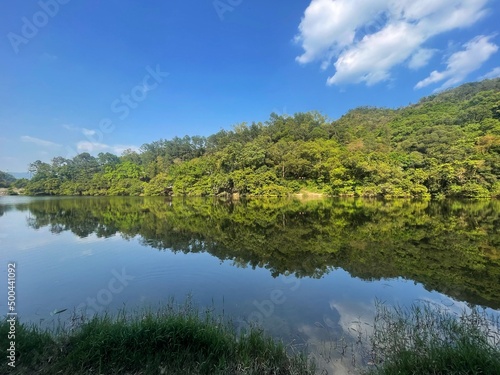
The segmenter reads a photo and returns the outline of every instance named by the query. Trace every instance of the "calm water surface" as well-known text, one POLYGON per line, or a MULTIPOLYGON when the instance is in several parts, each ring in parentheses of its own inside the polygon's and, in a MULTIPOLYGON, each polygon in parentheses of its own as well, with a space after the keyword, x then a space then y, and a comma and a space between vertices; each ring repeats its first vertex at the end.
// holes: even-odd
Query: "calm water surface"
POLYGON ((479 304, 495 314, 500 307, 500 201, 459 202, 455 201, 432 202, 347 200, 320 200, 310 201, 263 199, 234 202, 224 202, 211 199, 117 198, 52 198, 0 197, 1 278, 0 295, 7 297, 7 262, 17 262, 17 304, 21 320, 51 324, 67 318, 76 309, 88 314, 105 311, 113 313, 124 307, 131 310, 164 303, 173 297, 180 303, 190 294, 194 303, 201 307, 210 306, 232 317, 240 328, 257 322, 273 335, 299 346, 307 345, 324 366, 334 369, 353 367, 348 362, 327 358, 321 354, 326 341, 351 333, 357 321, 371 321, 376 299, 392 305, 408 306, 417 301, 430 301, 457 310, 479 304), (52 314, 63 309, 69 309, 61 314, 52 314))

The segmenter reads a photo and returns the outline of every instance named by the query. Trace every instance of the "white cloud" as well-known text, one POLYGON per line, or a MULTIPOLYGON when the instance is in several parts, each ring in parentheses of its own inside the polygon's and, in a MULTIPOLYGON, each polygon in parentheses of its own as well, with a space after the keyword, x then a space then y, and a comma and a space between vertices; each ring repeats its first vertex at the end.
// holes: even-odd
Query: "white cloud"
POLYGON ((467 43, 463 45, 464 50, 455 53, 450 56, 447 61, 447 68, 443 71, 434 71, 425 79, 417 83, 415 88, 419 89, 428 86, 428 85, 446 80, 436 91, 448 88, 462 81, 472 72, 480 68, 482 64, 490 58, 490 56, 498 51, 498 46, 490 42, 491 36, 478 36, 467 43))
POLYGON ((86 141, 82 141, 77 143, 77 149, 79 153, 85 152, 92 153, 109 152, 117 155, 121 155, 125 150, 130 149, 137 152, 139 151, 139 147, 135 146, 127 145, 109 145, 101 143, 92 142, 86 141))
POLYGON ((120 155, 125 151, 127 150, 131 150, 137 152, 139 152, 140 148, 136 146, 130 145, 114 145, 116 146, 111 146, 111 152, 115 154, 120 155))
POLYGON ((97 133, 96 130, 89 129, 85 128, 82 128, 67 124, 63 124, 62 126, 66 129, 72 131, 76 131, 80 132, 84 135, 88 137, 95 135, 97 133))
POLYGON ((374 18, 382 8, 383 0, 359 0, 355 1, 345 0, 313 0, 310 5, 306 10, 299 28, 300 33, 295 38, 296 41, 302 43, 305 53, 296 59, 301 63, 306 63, 329 56, 354 42, 356 30, 374 18))
POLYGON ((96 131, 95 130, 85 129, 87 128, 82 128, 81 130, 84 135, 87 136, 92 136, 96 134, 96 131))
POLYGON ((320 60, 324 69, 333 64, 337 72, 327 80, 328 84, 353 83, 363 82, 373 84, 390 78, 391 70, 396 66, 406 62, 412 70, 426 65, 435 52, 425 47, 425 43, 434 36, 452 30, 469 26, 475 23, 487 13, 485 7, 487 0, 313 0, 305 11, 299 27, 299 32, 295 39, 304 49, 304 53, 295 59, 300 63, 304 64, 320 60))
POLYGON ((479 80, 490 79, 492 79, 500 77, 500 66, 495 68, 486 74, 480 77, 479 76, 479 80))
POLYGON ((59 147, 62 145, 53 142, 37 138, 29 136, 21 136, 21 141, 31 143, 33 143, 39 146, 46 147, 59 147))
POLYGON ((418 69, 427 65, 429 61, 433 56, 437 50, 421 48, 414 53, 408 63, 409 68, 414 70, 418 69))
POLYGON ((67 130, 74 131, 80 130, 79 129, 79 128, 69 124, 64 124, 61 126, 67 130))
POLYGON ((411 30, 415 27, 405 23, 401 23, 388 26, 374 34, 366 36, 361 40, 355 48, 348 49, 341 54, 334 65, 337 71, 333 76, 328 79, 327 83, 330 84, 366 82, 367 85, 371 85, 381 81, 386 80, 390 77, 390 70, 394 65, 402 63, 411 56, 413 52, 420 44, 421 40, 420 36, 411 30))

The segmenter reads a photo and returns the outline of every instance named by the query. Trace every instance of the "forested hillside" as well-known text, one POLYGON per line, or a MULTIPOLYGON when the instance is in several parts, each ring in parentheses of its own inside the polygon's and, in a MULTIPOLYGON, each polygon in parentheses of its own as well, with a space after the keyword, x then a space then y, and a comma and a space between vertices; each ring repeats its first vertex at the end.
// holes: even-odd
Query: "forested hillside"
POLYGON ((0 171, 0 188, 7 188, 11 186, 16 180, 16 178, 10 174, 2 171, 0 171))
POLYGON ((26 188, 27 195, 200 195, 238 194, 259 195, 285 195, 304 190, 335 195, 358 196, 422 197, 435 196, 483 197, 500 196, 500 79, 471 83, 421 100, 417 104, 398 109, 387 109, 367 107, 353 109, 336 121, 330 121, 317 112, 299 113, 291 116, 271 114, 266 123, 238 124, 231 131, 222 130, 208 137, 192 136, 156 141, 142 146, 139 153, 128 151, 119 157, 108 153, 94 157, 87 153, 82 153, 71 159, 59 157, 53 159, 51 164, 36 161, 29 166, 33 176, 26 188))

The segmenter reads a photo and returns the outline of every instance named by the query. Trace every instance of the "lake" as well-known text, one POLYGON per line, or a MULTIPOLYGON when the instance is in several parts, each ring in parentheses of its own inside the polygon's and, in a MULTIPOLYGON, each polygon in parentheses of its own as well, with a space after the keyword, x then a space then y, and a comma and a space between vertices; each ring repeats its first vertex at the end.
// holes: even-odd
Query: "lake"
POLYGON ((473 201, 437 201, 330 199, 305 200, 291 199, 253 199, 234 201, 195 198, 98 197, 62 198, 0 197, 1 285, 2 307, 7 299, 7 263, 15 262, 17 266, 17 309, 21 322, 36 322, 49 327, 67 319, 75 310, 89 315, 106 311, 113 314, 122 309, 132 310, 164 304, 172 298, 181 304, 188 296, 198 306, 214 310, 232 318, 239 330, 258 323, 272 335, 299 348, 307 347, 325 368, 347 371, 358 364, 328 353, 328 343, 343 337, 352 338, 356 329, 368 329, 374 314, 376 300, 390 305, 410 306, 414 302, 429 302, 456 311, 476 305, 486 308, 489 313, 498 314, 500 307, 500 202, 495 200, 473 201))

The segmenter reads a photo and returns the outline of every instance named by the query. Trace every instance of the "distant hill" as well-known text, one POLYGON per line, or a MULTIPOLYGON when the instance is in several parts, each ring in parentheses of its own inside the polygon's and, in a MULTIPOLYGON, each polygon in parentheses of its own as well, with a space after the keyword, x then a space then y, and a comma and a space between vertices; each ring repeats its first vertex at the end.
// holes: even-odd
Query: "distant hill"
POLYGON ((10 185, 16 181, 16 178, 10 174, 2 171, 0 171, 0 188, 6 188, 12 186, 10 185))
POLYGON ((26 179, 30 179, 30 177, 31 177, 29 172, 8 172, 17 179, 26 178, 26 179))
POLYGON ((107 153, 94 157, 85 152, 71 159, 55 158, 51 164, 35 161, 30 168, 34 175, 26 188, 27 193, 35 195, 222 195, 238 194, 242 195, 281 196, 304 191, 340 196, 385 197, 500 197, 500 79, 470 83, 424 98, 415 104, 397 109, 362 107, 351 110, 334 122, 317 112, 297 113, 292 116, 272 114, 266 123, 238 124, 231 130, 222 130, 208 137, 190 136, 168 140, 162 139, 142 146, 139 153, 127 151, 120 157, 107 153))

